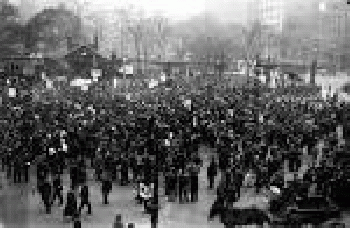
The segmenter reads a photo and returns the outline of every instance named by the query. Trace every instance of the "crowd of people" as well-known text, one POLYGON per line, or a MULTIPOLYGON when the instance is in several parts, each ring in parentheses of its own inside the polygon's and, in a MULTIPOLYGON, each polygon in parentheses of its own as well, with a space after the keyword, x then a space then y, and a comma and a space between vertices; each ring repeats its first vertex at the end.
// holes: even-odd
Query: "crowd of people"
POLYGON ((71 181, 71 188, 66 197, 65 216, 75 218, 86 205, 89 215, 92 211, 87 180, 87 169, 94 168, 97 181, 101 181, 102 203, 106 203, 119 169, 121 185, 136 184, 136 199, 152 213, 152 205, 143 189, 153 189, 159 173, 163 174, 165 181, 165 194, 169 196, 169 200, 174 201, 178 198, 180 202, 198 202, 198 176, 201 163, 198 152, 199 144, 205 144, 216 149, 218 153, 218 161, 212 160, 208 170, 208 177, 210 188, 214 188, 213 179, 220 169, 223 175, 218 190, 218 197, 209 216, 214 217, 216 205, 223 205, 225 201, 233 202, 238 199, 245 173, 252 172, 256 173, 256 185, 257 191, 270 183, 270 179, 280 168, 284 160, 290 160, 292 169, 300 167, 302 149, 306 147, 310 153, 314 153, 317 142, 322 139, 328 142, 330 152, 336 150, 339 143, 335 137, 337 127, 345 122, 344 117, 345 104, 340 104, 334 97, 324 101, 320 96, 320 92, 316 87, 267 89, 261 85, 256 85, 249 88, 224 88, 217 84, 195 90, 184 87, 179 87, 175 81, 146 91, 142 98, 136 101, 126 97, 118 96, 108 91, 104 93, 98 86, 87 91, 69 89, 58 91, 55 96, 49 93, 35 102, 30 101, 14 102, 7 100, 2 108, 2 126, 4 130, 2 141, 2 163, 15 182, 30 181, 29 168, 35 165, 37 169, 37 188, 42 197, 46 212, 50 214, 53 201, 58 199, 60 204, 64 203, 62 192, 62 175, 65 169, 69 170, 71 181), (77 195, 81 197, 81 205, 77 205, 77 195), (134 177, 129 181, 129 171, 134 177))

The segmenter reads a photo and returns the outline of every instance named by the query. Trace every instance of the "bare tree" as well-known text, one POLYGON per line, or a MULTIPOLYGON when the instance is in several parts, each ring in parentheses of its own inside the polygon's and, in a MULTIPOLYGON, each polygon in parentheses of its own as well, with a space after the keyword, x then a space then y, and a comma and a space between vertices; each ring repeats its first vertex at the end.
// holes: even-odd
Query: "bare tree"
POLYGON ((6 0, 2 0, 0 3, 0 32, 1 30, 0 39, 0 53, 2 56, 14 54, 23 51, 25 36, 23 32, 23 26, 19 23, 20 19, 19 11, 17 7, 6 0))
POLYGON ((82 29, 81 25, 83 21, 79 17, 69 10, 62 5, 57 8, 48 8, 43 10, 39 12, 33 17, 29 20, 25 27, 26 29, 28 39, 27 40, 27 45, 33 52, 37 52, 40 47, 38 46, 42 45, 44 52, 50 53, 54 56, 61 56, 65 53, 67 42, 67 36, 72 38, 76 43, 80 43, 80 42, 85 36, 82 29))

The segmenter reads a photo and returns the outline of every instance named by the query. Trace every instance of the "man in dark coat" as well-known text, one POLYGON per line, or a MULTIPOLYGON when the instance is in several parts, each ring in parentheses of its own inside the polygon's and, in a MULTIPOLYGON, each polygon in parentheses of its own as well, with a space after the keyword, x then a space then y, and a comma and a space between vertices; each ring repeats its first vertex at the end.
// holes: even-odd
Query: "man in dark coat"
POLYGON ((227 200, 226 199, 225 194, 225 190, 227 187, 226 179, 225 181, 223 178, 222 182, 221 180, 217 189, 217 197, 213 204, 212 204, 208 218, 208 220, 212 220, 215 216, 219 215, 220 216, 223 214, 226 209, 227 200))
POLYGON ((30 172, 30 163, 29 159, 27 159, 24 164, 23 168, 24 174, 24 179, 25 183, 28 183, 29 182, 30 172))
POLYGON ((185 190, 187 182, 185 172, 184 167, 180 167, 180 169, 178 171, 178 190, 179 202, 181 203, 185 202, 185 198, 186 198, 185 194, 185 190))
POLYGON ((37 188, 38 192, 42 197, 43 193, 43 185, 47 176, 47 166, 43 163, 45 162, 39 162, 37 166, 37 188))
POLYGON ((167 187, 169 199, 171 202, 175 202, 177 195, 177 170, 175 166, 171 166, 168 173, 167 172, 167 177, 166 182, 167 180, 167 187))
POLYGON ((221 180, 217 189, 217 198, 214 202, 210 210, 210 215, 209 213, 208 219, 210 220, 216 216, 216 215, 223 216, 225 212, 227 209, 227 204, 235 202, 239 199, 240 195, 240 189, 242 185, 243 179, 243 174, 238 170, 230 168, 227 168, 227 169, 224 174, 223 179, 221 180))
POLYGON ((108 199, 109 194, 112 189, 112 182, 110 178, 108 176, 106 171, 103 171, 102 178, 101 190, 103 199, 103 204, 109 204, 108 199))
POLYGON ((213 189, 214 185, 215 176, 217 175, 217 165, 214 159, 214 157, 212 157, 210 164, 207 170, 207 174, 209 182, 209 188, 212 189, 213 189))
POLYGON ((63 188, 61 178, 62 177, 58 174, 56 174, 53 181, 53 195, 52 204, 58 197, 59 201, 59 205, 63 205, 64 201, 63 203, 63 188))
POLYGON ((102 176, 102 169, 103 171, 102 167, 103 161, 101 157, 99 156, 95 159, 94 163, 96 178, 98 181, 102 181, 101 174, 102 176))
POLYGON ((87 185, 83 185, 85 186, 82 186, 80 195, 81 199, 81 203, 79 207, 79 214, 80 214, 82 209, 86 206, 88 207, 88 211, 87 214, 90 215, 92 214, 92 208, 91 203, 89 197, 89 190, 87 185))
POLYGON ((199 174, 199 168, 198 164, 193 163, 191 167, 190 173, 191 183, 191 202, 197 202, 198 200, 199 181, 198 172, 199 174))
POLYGON ((14 164, 15 164, 14 171, 14 183, 20 183, 22 182, 23 172, 23 162, 20 160, 16 160, 14 164))
POLYGON ((75 163, 70 169, 70 173, 71 185, 72 189, 76 189, 74 188, 78 187, 79 182, 78 177, 79 179, 79 169, 77 165, 75 163))
POLYGON ((51 213, 51 208, 52 202, 51 198, 52 194, 52 187, 49 181, 47 180, 46 179, 43 183, 42 188, 42 200, 44 204, 45 208, 46 215, 51 213))
POLYGON ((81 225, 81 217, 79 213, 75 213, 75 215, 73 217, 73 228, 79 228, 83 227, 81 225))
POLYGON ((230 169, 230 171, 226 174, 228 175, 227 180, 228 178, 227 182, 229 183, 228 188, 228 201, 231 202, 235 202, 238 200, 239 200, 241 188, 243 184, 243 178, 244 180, 243 174, 239 168, 238 167, 234 167, 230 169))
POLYGON ((72 189, 67 192, 66 203, 63 214, 64 217, 73 220, 74 218, 78 213, 77 203, 77 199, 75 194, 73 190, 74 189, 72 189))
POLYGON ((169 164, 169 166, 164 167, 164 181, 165 185, 164 187, 165 195, 169 197, 170 195, 171 190, 170 188, 171 182, 170 184, 171 178, 171 174, 172 168, 169 164))
POLYGON ((79 184, 80 185, 85 185, 87 180, 87 178, 86 165, 84 160, 80 160, 79 162, 78 169, 78 179, 77 177, 79 184))
POLYGON ((117 214, 115 218, 115 220, 113 224, 113 228, 123 228, 122 217, 120 214, 117 214))
POLYGON ((128 184, 129 180, 128 181, 129 177, 128 176, 129 166, 126 158, 122 157, 121 160, 121 184, 122 186, 126 186, 128 184))

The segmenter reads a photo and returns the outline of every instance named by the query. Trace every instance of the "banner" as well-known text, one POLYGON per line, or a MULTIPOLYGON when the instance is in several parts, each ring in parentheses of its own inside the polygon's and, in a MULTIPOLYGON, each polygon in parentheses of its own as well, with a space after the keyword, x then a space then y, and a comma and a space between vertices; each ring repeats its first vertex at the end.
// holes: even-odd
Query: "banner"
POLYGON ((9 88, 8 93, 9 97, 16 97, 17 92, 16 88, 9 88))
POLYGON ((133 75, 134 73, 134 69, 133 65, 124 65, 124 66, 120 68, 119 72, 122 73, 126 72, 124 73, 128 75, 133 75))
POLYGON ((98 81, 98 78, 102 76, 102 70, 100 69, 91 69, 91 74, 94 82, 98 81))

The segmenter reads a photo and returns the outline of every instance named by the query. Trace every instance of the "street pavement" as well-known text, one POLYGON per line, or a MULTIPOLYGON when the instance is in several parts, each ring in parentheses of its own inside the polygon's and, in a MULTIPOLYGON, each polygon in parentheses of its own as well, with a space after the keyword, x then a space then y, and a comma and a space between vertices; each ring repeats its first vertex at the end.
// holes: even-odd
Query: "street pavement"
MULTIPOLYGON (((35 175, 32 175, 33 184, 18 184, 8 183, 7 178, 2 178, 3 187, 0 191, 0 202, 1 206, 0 215, 0 228, 2 223, 7 227, 14 227, 19 228, 23 227, 44 228, 48 227, 53 228, 72 227, 72 224, 63 221, 63 208, 54 203, 52 213, 48 215, 44 214, 43 205, 39 196, 34 190, 35 188, 35 175)), ((113 222, 116 214, 121 214, 124 224, 131 222, 135 224, 137 228, 142 227, 150 227, 150 216, 143 212, 143 205, 137 205, 134 199, 133 191, 133 187, 122 187, 114 184, 112 192, 109 197, 110 201, 110 205, 103 205, 99 182, 94 182, 91 171, 89 179, 90 192, 93 212, 92 216, 82 215, 82 227, 87 228, 89 227, 100 228, 112 227, 113 222)), ((200 175, 200 183, 199 202, 183 204, 168 202, 164 196, 160 196, 160 200, 162 208, 159 213, 159 228, 198 227, 204 227, 220 228, 225 227, 219 222, 218 218, 210 222, 206 220, 212 203, 215 199, 215 190, 207 190, 206 167, 209 163, 206 161, 200 175)), ((63 178, 64 190, 65 194, 70 185, 69 175, 65 174, 63 178)))
MULTIPOLYGON (((32 184, 13 184, 8 182, 3 173, 0 173, 0 179, 2 183, 0 191, 0 227, 31 228, 55 228, 72 227, 72 223, 63 222, 63 208, 54 203, 52 214, 48 215, 44 214, 43 206, 39 196, 34 190, 35 188, 35 176, 32 184)), ((121 187, 114 183, 112 192, 109 197, 110 201, 110 205, 103 205, 99 183, 94 182, 92 172, 90 172, 89 181, 91 199, 92 203, 93 215, 89 216, 84 214, 82 217, 82 228, 100 228, 112 227, 114 220, 116 214, 121 214, 123 223, 134 223, 137 228, 146 228, 150 227, 150 216, 143 212, 143 206, 135 203, 132 187, 121 187)), ((207 216, 211 206, 215 199, 216 190, 209 190, 206 175, 206 168, 209 164, 209 157, 210 153, 201 148, 204 165, 201 170, 200 177, 200 181, 199 202, 182 204, 169 202, 160 192, 161 209, 159 213, 158 228, 194 228, 198 227, 209 228, 222 228, 225 226, 219 222, 218 216, 213 221, 207 222, 207 216)), ((268 197, 264 194, 257 195, 250 191, 243 191, 240 200, 233 206, 243 208, 252 207, 257 207, 263 209, 267 207, 268 203, 268 197)), ((63 179, 64 189, 64 193, 66 193, 70 183, 68 174, 65 174, 63 179)), ((346 224, 350 224, 350 213, 344 213, 343 220, 346 224)), ((220 176, 216 180, 216 186, 217 186, 220 176)))

